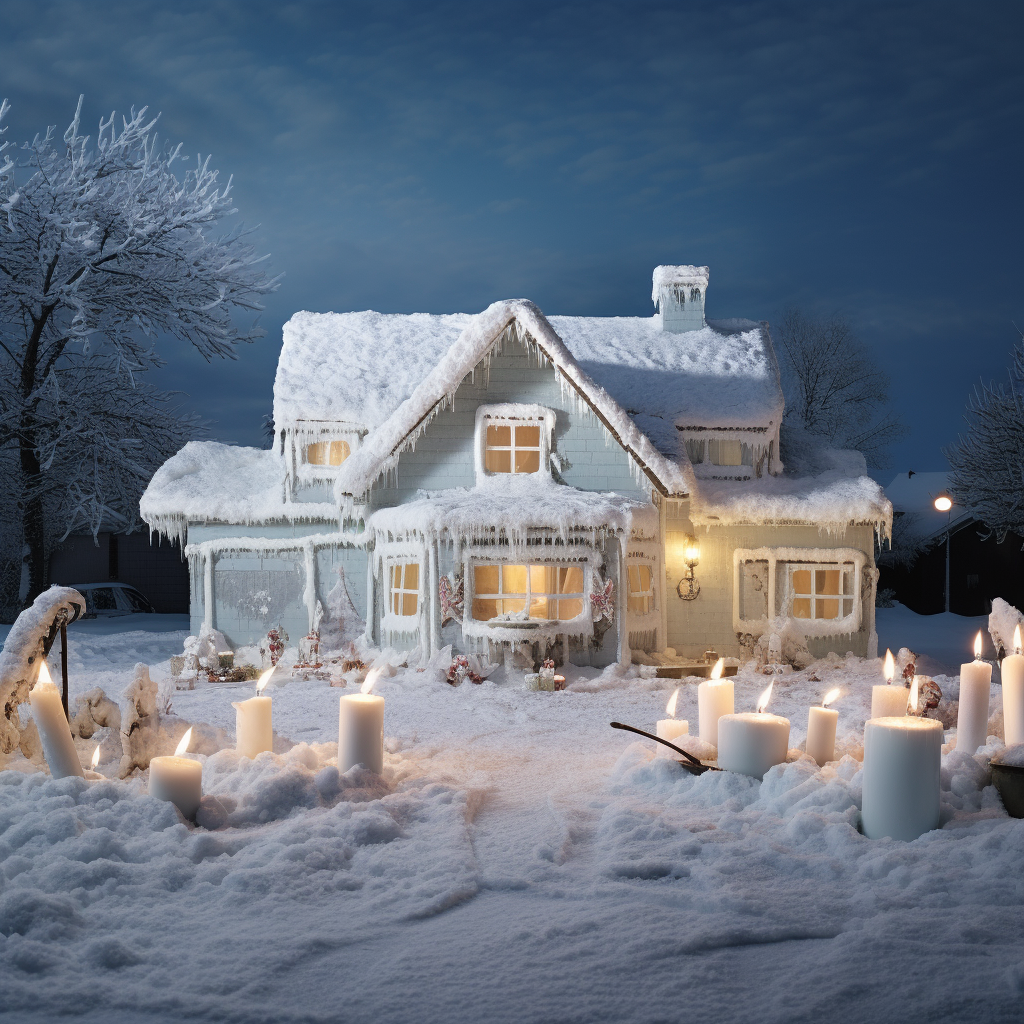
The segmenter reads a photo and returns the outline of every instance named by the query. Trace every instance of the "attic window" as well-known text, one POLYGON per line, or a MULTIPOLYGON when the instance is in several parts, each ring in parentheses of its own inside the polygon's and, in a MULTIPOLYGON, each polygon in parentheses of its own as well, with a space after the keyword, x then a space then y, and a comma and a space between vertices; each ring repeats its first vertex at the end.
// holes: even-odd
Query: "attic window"
POLYGON ((305 463, 309 465, 324 466, 339 466, 350 456, 350 444, 344 440, 332 440, 312 443, 305 446, 303 453, 305 463))
POLYGON ((539 406, 522 405, 479 406, 477 413, 478 476, 505 475, 531 475, 547 471, 551 432, 555 415, 549 410, 539 406))
POLYGON ((584 586, 585 568, 581 565, 501 564, 478 564, 473 566, 473 584, 472 619, 479 621, 488 621, 499 618, 530 619, 563 621, 574 619, 583 613, 584 605, 584 586))
POLYGON ((719 438, 708 438, 706 439, 685 439, 686 450, 692 464, 707 464, 724 467, 737 467, 744 466, 753 467, 753 451, 752 446, 737 439, 719 438))

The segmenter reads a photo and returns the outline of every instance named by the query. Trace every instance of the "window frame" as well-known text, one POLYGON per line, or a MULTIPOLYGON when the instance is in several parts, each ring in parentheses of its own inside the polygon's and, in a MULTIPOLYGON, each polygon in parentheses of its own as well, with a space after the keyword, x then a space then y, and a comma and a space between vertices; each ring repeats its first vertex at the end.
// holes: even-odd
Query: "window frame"
MULTIPOLYGON (((550 461, 555 415, 554 411, 544 406, 521 403, 478 405, 475 416, 474 457, 477 484, 493 479, 508 479, 537 477, 551 474, 550 461), (487 430, 489 426, 507 426, 513 429, 518 426, 537 426, 539 430, 539 455, 538 470, 527 473, 514 472, 515 440, 513 433, 509 450, 512 469, 508 473, 486 470, 487 430)), ((531 447, 523 450, 535 450, 531 447)))
POLYGON ((811 615, 805 618, 792 614, 791 617, 802 623, 807 621, 832 622, 845 618, 852 614, 852 606, 856 595, 851 582, 851 593, 847 594, 843 591, 844 577, 849 574, 855 576, 855 567, 849 562, 835 562, 815 563, 787 561, 787 585, 786 590, 788 606, 791 610, 794 602, 798 599, 809 599, 811 615), (838 571, 840 575, 840 590, 836 595, 818 594, 813 591, 817 583, 813 575, 819 571, 838 571), (838 601, 840 614, 831 618, 819 617, 814 614, 820 601, 838 601), (812 574, 811 593, 797 593, 794 580, 795 573, 806 571, 812 574), (844 613, 844 606, 849 601, 851 605, 851 611, 844 613))
POLYGON ((657 612, 656 591, 656 581, 657 577, 656 564, 653 559, 645 558, 629 557, 625 565, 626 587, 625 602, 627 615, 635 619, 643 619, 657 612), (647 567, 649 575, 649 590, 633 592, 632 587, 631 569, 638 569, 647 567), (631 602, 635 599, 647 601, 647 608, 641 611, 633 607, 631 602))
POLYGON ((314 467, 318 470, 336 471, 352 456, 352 444, 347 438, 339 437, 325 437, 316 441, 309 441, 301 445, 300 453, 302 464, 308 467, 314 467), (316 446, 325 446, 329 458, 335 445, 344 445, 347 450, 340 461, 336 463, 330 461, 320 462, 313 462, 309 460, 309 450, 316 446))
POLYGON ((423 599, 423 566, 421 560, 411 557, 395 556, 387 559, 386 566, 387 598, 386 616, 396 619, 418 619, 423 599), (405 607, 405 597, 412 594, 415 598, 415 609, 410 613, 395 610, 395 597, 401 595, 400 606, 405 607), (416 566, 417 580, 415 589, 405 586, 409 568, 416 566), (394 572, 401 567, 401 578, 402 586, 396 589, 394 585, 394 572))
POLYGON ((733 627, 738 632, 763 632, 766 619, 743 619, 740 615, 741 565, 748 562, 768 562, 768 616, 780 614, 796 622, 806 636, 837 636, 860 632, 863 624, 863 603, 862 586, 867 556, 862 550, 851 548, 819 548, 776 547, 755 549, 735 549, 733 555, 733 627), (850 613, 837 619, 796 618, 792 613, 792 591, 790 585, 794 565, 798 569, 849 569, 853 571, 852 595, 833 595, 836 600, 852 599, 852 609, 850 613), (780 584, 784 599, 781 611, 777 611, 780 584), (785 568, 781 582, 778 571, 780 562, 785 568))
MULTIPOLYGON (((572 622, 589 611, 589 577, 587 564, 574 561, 567 562, 547 560, 533 561, 472 559, 470 565, 472 582, 469 606, 465 612, 476 625, 505 625, 510 621, 528 621, 544 624, 572 622), (579 568, 582 573, 582 591, 562 592, 545 590, 537 593, 548 601, 580 601, 580 611, 569 619, 531 616, 530 612, 534 596, 532 585, 533 568, 552 570, 579 568), (473 614, 473 606, 477 600, 512 601, 524 600, 526 618, 508 620, 495 624, 493 619, 477 619, 473 614), (478 592, 476 588, 476 569, 493 566, 498 567, 498 593, 478 592), (504 591, 504 568, 526 568, 526 591, 504 591)), ((498 612, 499 615, 517 615, 513 612, 498 612)))

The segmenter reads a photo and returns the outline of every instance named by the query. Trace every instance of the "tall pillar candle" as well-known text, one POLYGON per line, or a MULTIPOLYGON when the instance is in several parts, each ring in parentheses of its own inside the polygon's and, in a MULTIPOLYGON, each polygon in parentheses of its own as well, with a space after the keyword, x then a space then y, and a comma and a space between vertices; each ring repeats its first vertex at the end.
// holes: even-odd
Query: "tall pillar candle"
POLYGON ((775 715, 761 712, 723 715, 718 721, 718 767, 760 779, 773 766, 787 761, 790 731, 790 720, 775 715))
POLYGON ((698 685, 698 708, 699 736, 701 740, 714 746, 718 747, 718 723, 721 716, 731 714, 735 711, 734 698, 734 683, 732 679, 724 680, 720 678, 724 665, 723 659, 719 659, 712 671, 712 677, 698 685))
POLYGON ((199 807, 202 796, 202 766, 199 762, 183 756, 191 737, 192 728, 188 728, 173 756, 160 756, 150 759, 148 792, 155 798, 174 803, 185 818, 193 819, 199 807))
POLYGON ((384 698, 369 693, 340 696, 339 717, 338 768, 341 773, 360 763, 379 775, 383 769, 383 736, 384 698))
POLYGON ((1024 743, 1024 656, 1020 652, 1020 626, 1016 631, 1016 652, 1003 658, 1001 670, 1004 729, 1004 741, 1007 746, 1024 743))
POLYGON ((236 713, 236 751, 243 756, 254 758, 261 752, 272 751, 273 745, 272 712, 271 698, 261 694, 274 672, 274 667, 263 673, 257 682, 255 696, 246 700, 232 703, 236 713))
POLYGON ((825 707, 812 706, 809 710, 809 714, 806 747, 806 752, 820 767, 835 759, 835 742, 839 711, 825 707))
POLYGON ((74 745, 68 720, 64 712, 61 692, 52 681, 45 661, 41 661, 38 678, 29 695, 34 720, 38 730, 46 761, 53 779, 71 776, 84 777, 84 772, 74 745))
POLYGON ((972 755, 980 747, 985 745, 987 739, 992 665, 980 660, 981 648, 981 634, 979 631, 975 643, 975 661, 961 665, 959 703, 957 725, 957 749, 972 755))
POLYGON ((940 768, 943 731, 941 723, 932 719, 905 716, 869 720, 865 725, 862 803, 863 834, 872 839, 887 837, 910 842, 939 825, 940 768))

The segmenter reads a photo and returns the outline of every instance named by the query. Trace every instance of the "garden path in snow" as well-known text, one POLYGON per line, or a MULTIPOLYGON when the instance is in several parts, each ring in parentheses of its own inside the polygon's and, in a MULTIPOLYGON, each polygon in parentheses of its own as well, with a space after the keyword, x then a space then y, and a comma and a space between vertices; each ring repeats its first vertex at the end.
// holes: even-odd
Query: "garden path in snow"
MULTIPOLYGON (((569 678, 579 692, 540 695, 503 682, 453 688, 408 669, 377 684, 386 705, 387 764, 384 785, 356 771, 341 779, 331 764, 339 691, 316 681, 273 686, 276 731, 299 745, 285 753, 242 762, 230 750, 207 758, 203 785, 233 805, 232 827, 215 832, 187 829, 169 806, 147 798, 139 781, 92 784, 8 771, 0 774, 0 966, 9 1019, 48 1020, 63 1012, 98 1021, 718 1021, 1019 1020, 1024 991, 1024 823, 1006 818, 981 761, 954 753, 944 756, 943 827, 911 844, 867 840, 858 833, 860 731, 879 665, 853 660, 782 679, 771 708, 793 719, 793 744, 802 742, 808 705, 833 684, 842 685, 839 761, 820 771, 805 759, 772 769, 764 784, 722 772, 693 778, 647 743, 607 728, 613 718, 651 728, 675 684, 579 672, 569 678)), ((131 680, 124 651, 145 649, 147 640, 131 633, 72 652, 74 690, 102 685, 115 695, 131 680)), ((173 696, 176 714, 231 730, 232 703, 252 688, 208 686, 173 696)), ((751 707, 765 680, 751 676, 737 681, 737 710, 751 707)), ((697 725, 694 687, 685 685, 678 714, 697 725)), ((154 635, 152 651, 162 655, 172 637, 154 635)))

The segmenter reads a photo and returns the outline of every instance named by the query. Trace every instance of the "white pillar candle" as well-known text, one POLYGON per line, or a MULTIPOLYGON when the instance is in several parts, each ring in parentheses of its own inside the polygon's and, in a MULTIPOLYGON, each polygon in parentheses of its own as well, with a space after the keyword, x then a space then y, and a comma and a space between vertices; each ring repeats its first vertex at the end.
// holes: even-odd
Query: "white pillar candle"
POLYGON ((181 756, 187 749, 192 731, 191 726, 183 736, 173 756, 160 756, 150 759, 149 794, 158 799, 174 803, 186 819, 193 819, 200 804, 202 793, 202 765, 197 761, 181 756))
POLYGON ((718 721, 718 767, 760 779, 772 766, 786 762, 789 748, 790 721, 777 715, 761 712, 723 715, 718 721))
POLYGON ((718 722, 723 715, 728 715, 734 713, 734 683, 732 679, 724 680, 720 678, 724 665, 724 659, 719 659, 712 670, 710 679, 698 685, 698 706, 699 736, 701 740, 714 746, 718 747, 718 722))
POLYGON ((959 703, 957 725, 957 749, 972 754, 986 743, 988 727, 990 688, 992 669, 991 665, 980 660, 981 648, 981 634, 979 630, 975 643, 975 662, 961 664, 959 703))
POLYGON ((272 750, 273 743, 272 718, 272 701, 270 696, 257 696, 232 704, 236 711, 236 750, 240 755, 254 759, 259 753, 272 750))
POLYGON ((52 681, 45 661, 41 661, 37 680, 29 695, 34 720, 38 730, 46 761, 53 779, 71 776, 84 777, 84 772, 74 745, 69 723, 63 708, 61 692, 52 681))
POLYGON ((1024 742, 1024 657, 1021 653, 1021 644, 1020 625, 1015 628, 1014 642, 1015 652, 1005 657, 1002 663, 1001 672, 1004 726, 1004 741, 1007 746, 1024 742))
POLYGON ((910 716, 871 719, 865 724, 862 803, 863 834, 872 839, 887 837, 909 841, 939 826, 940 767, 943 732, 941 723, 935 720, 910 716))
POLYGON ((879 718, 898 717, 906 715, 908 702, 908 690, 902 685, 893 685, 875 685, 872 689, 871 718, 879 718))
MULTIPOLYGON (((656 727, 656 735, 660 738, 674 743, 678 737, 688 735, 688 721, 671 718, 658 720, 656 727)), ((656 753, 660 756, 671 757, 675 755, 672 750, 658 743, 656 753)))
POLYGON ((383 735, 384 701, 382 697, 368 693, 341 695, 339 713, 338 770, 343 773, 359 763, 379 775, 383 769, 383 735))
POLYGON ((838 719, 838 711, 825 707, 812 706, 809 711, 806 747, 806 752, 820 767, 835 759, 835 741, 838 719))

